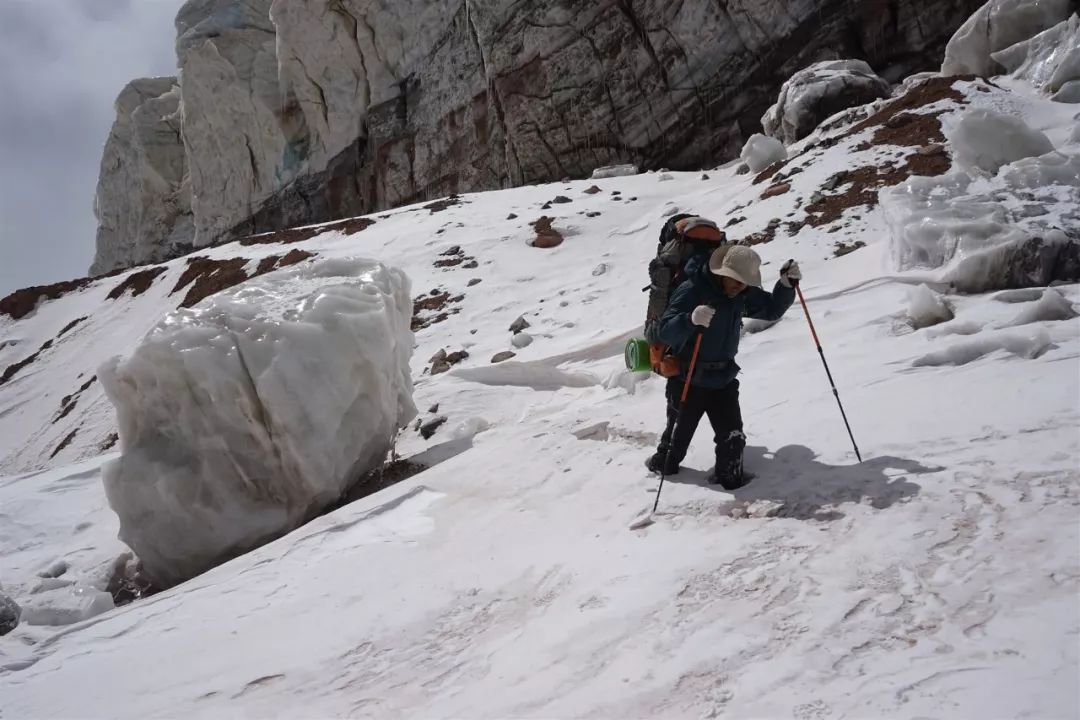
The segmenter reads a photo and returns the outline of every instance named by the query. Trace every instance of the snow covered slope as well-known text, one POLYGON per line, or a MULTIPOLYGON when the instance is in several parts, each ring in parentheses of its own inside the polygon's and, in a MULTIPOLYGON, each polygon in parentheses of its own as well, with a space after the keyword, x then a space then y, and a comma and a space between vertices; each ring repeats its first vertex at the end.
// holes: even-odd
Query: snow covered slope
MULTIPOLYGON (((446 418, 428 439, 409 429, 397 451, 427 469, 182 585, 61 630, 25 623, 0 641, 0 698, 11 717, 79 716, 638 717, 1077 717, 1080 436, 1080 321, 1068 316, 1080 299, 1079 286, 938 297, 921 284, 948 292, 947 267, 897 271, 892 226, 876 198, 914 173, 939 178, 952 168, 951 120, 984 105, 1021 117, 1067 155, 1080 153, 1069 107, 1050 103, 1026 87, 937 80, 898 101, 846 112, 788 150, 789 160, 758 175, 737 175, 733 166, 702 173, 660 173, 521 188, 405 208, 311 233, 290 232, 250 245, 230 244, 164 265, 142 293, 134 273, 89 283, 16 320, 0 316, 0 368, 37 356, 0 383, 0 584, 21 603, 34 601, 43 572, 62 559, 69 567, 58 576, 102 589, 122 552, 99 478, 116 421, 92 375, 108 356, 129 351, 157 320, 188 297, 282 262, 366 254, 406 270, 416 293, 415 400, 423 421, 446 418), (757 241, 767 283, 789 256, 803 264, 805 293, 864 459, 857 464, 800 308, 742 342, 742 394, 754 483, 731 494, 703 484, 712 454, 709 429, 701 427, 683 471, 665 484, 658 524, 632 533, 626 523, 652 503, 657 482, 642 466, 663 424, 662 381, 623 371, 622 342, 641 328, 647 261, 664 215, 690 210, 716 219, 734 237, 757 241), (508 329, 521 316, 529 325, 516 335, 508 329), (184 273, 199 279, 172 293, 184 273)), ((1004 224, 1038 201, 1046 226, 1076 227, 1079 177, 1019 194, 998 186, 1004 224)))

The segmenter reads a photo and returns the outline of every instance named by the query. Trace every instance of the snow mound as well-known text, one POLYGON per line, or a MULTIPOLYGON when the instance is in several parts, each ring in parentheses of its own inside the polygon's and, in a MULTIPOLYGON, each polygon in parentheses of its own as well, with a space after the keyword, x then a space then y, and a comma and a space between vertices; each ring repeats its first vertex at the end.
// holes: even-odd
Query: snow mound
POLYGON ((1033 37, 1065 20, 1070 12, 1070 0, 990 0, 970 16, 956 32, 947 44, 941 71, 942 75, 972 74, 984 77, 999 74, 1000 70, 992 54, 1033 37))
POLYGON ((925 336, 930 339, 934 339, 951 335, 973 335, 979 333, 984 327, 978 323, 973 321, 953 321, 928 329, 925 336))
POLYGON ((909 300, 909 307, 907 313, 909 324, 916 330, 928 327, 952 320, 954 316, 953 312, 944 300, 942 296, 932 290, 927 285, 923 284, 909 288, 908 294, 909 300))
POLYGON ((565 388, 581 388, 600 384, 600 380, 592 373, 565 370, 536 363, 526 363, 509 361, 486 367, 472 368, 464 368, 453 370, 450 374, 469 381, 492 386, 518 386, 547 391, 565 388))
POLYGON ((967 364, 993 352, 1004 350, 1022 358, 1033 359, 1038 357, 1051 347, 1052 343, 1048 332, 1041 330, 1033 335, 1003 334, 978 338, 957 344, 943 350, 932 352, 916 359, 911 364, 916 367, 958 366, 967 364))
POLYGON ((1023 120, 984 109, 972 109, 963 114, 948 134, 957 164, 967 169, 978 169, 993 175, 1004 165, 1026 158, 1042 156, 1053 151, 1054 147, 1045 134, 1028 126, 1023 120))
POLYGON ((753 134, 744 145, 740 156, 752 172, 756 173, 760 172, 775 162, 786 160, 788 156, 784 145, 780 140, 760 134, 753 134))
POLYGON ((1039 300, 1028 307, 1023 308, 1016 317, 1002 325, 1002 327, 1013 327, 1038 322, 1047 322, 1068 320, 1078 317, 1078 314, 1068 300, 1054 289, 1046 289, 1039 300))
POLYGON ((834 60, 816 63, 797 72, 782 85, 777 102, 766 111, 761 121, 766 135, 779 139, 789 145, 807 136, 827 118, 845 109, 866 104, 889 96, 890 87, 888 82, 874 73, 868 64, 861 60, 834 60))
POLYGON ((625 164, 621 165, 605 166, 594 169, 591 175, 591 179, 603 179, 616 177, 631 176, 639 174, 639 168, 632 164, 625 164))
POLYGON ((416 416, 409 365, 412 348, 410 284, 403 272, 366 260, 345 258, 300 265, 263 276, 168 315, 150 332, 128 360, 109 360, 97 373, 117 411, 122 456, 105 467, 104 480, 109 503, 121 520, 120 537, 138 554, 147 575, 159 585, 169 587, 295 528, 338 499, 351 483, 384 460, 396 430, 416 416))
POLYGON ((82 585, 72 585, 25 596, 23 600, 23 621, 29 625, 61 626, 81 622, 114 609, 114 601, 109 593, 82 585))
MULTIPOLYGON (((992 53, 991 57, 1015 78, 1022 79, 1050 93, 1057 93, 1070 84, 1077 88, 1080 77, 1080 16, 1074 15, 1068 19, 1030 38, 1017 43, 1003 50, 992 53)), ((1054 99, 1063 102, 1077 102, 1063 98, 1073 96, 1071 90, 1060 98, 1055 95, 1054 99)))

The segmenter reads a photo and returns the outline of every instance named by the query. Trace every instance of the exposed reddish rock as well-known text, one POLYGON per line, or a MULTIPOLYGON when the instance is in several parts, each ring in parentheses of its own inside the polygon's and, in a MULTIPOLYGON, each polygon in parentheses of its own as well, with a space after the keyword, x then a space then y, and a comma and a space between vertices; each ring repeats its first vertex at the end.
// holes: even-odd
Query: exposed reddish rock
POLYGON ((156 278, 168 269, 164 266, 156 266, 130 274, 118 285, 108 293, 107 298, 115 300, 119 298, 128 290, 132 290, 132 297, 137 297, 146 291, 152 284, 156 278))
POLYGON ((771 186, 764 191, 761 196, 762 200, 781 195, 788 192, 791 187, 790 183, 779 183, 771 186))
POLYGON ((536 236, 530 244, 534 247, 545 249, 556 247, 561 244, 564 240, 563 236, 556 230, 552 226, 554 218, 546 216, 542 216, 538 219, 530 223, 536 232, 536 236))

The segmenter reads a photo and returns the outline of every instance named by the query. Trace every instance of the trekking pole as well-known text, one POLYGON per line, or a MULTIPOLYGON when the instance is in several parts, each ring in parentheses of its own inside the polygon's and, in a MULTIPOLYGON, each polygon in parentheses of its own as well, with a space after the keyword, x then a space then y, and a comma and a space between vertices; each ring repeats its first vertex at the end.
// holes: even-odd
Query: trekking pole
POLYGON ((699 330, 696 335, 695 343, 686 377, 681 394, 679 404, 665 456, 661 469, 660 481, 652 510, 646 515, 637 519, 630 524, 630 529, 639 529, 654 523, 652 515, 656 512, 661 494, 672 449, 688 395, 691 381, 699 352, 703 331, 699 330))
POLYGON ((856 443, 849 423, 845 413, 836 387, 828 365, 820 342, 806 304, 800 285, 797 280, 792 283, 796 291, 808 322, 812 336, 824 366, 833 393, 836 398, 840 411, 859 462, 862 462, 862 458, 856 443))

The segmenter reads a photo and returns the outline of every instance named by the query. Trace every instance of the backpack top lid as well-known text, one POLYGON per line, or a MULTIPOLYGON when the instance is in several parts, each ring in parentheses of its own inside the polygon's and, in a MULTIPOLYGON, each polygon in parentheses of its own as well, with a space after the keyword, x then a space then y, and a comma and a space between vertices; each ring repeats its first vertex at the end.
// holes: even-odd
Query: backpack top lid
POLYGON ((723 243, 727 236, 714 222, 699 216, 692 216, 676 221, 675 226, 676 231, 689 241, 715 243, 723 243))

